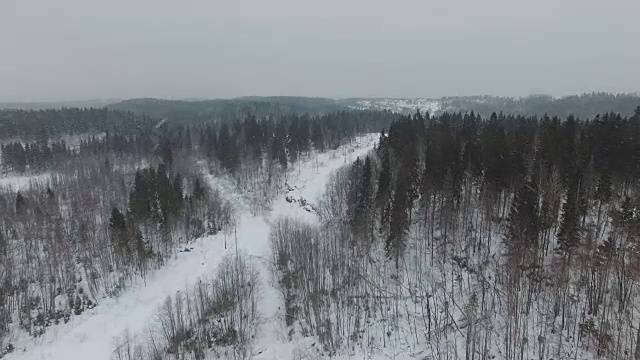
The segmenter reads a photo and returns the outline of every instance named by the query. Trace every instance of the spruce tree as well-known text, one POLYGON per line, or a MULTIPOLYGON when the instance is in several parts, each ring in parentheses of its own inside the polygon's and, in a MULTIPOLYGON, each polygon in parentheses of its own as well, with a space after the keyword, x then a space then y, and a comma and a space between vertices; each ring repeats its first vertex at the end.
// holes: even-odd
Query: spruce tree
POLYGON ((365 161, 363 167, 361 180, 359 184, 358 195, 358 199, 357 203, 358 213, 361 217, 366 219, 370 208, 371 196, 371 185, 373 173, 372 172, 372 164, 370 156, 366 156, 365 161))
POLYGON ((5 231, 3 227, 0 226, 0 257, 6 257, 7 255, 8 247, 8 243, 5 235, 5 231))
POLYGON ((534 184, 527 182, 521 188, 514 198, 511 207, 506 236, 504 241, 507 252, 508 261, 514 265, 521 266, 529 265, 535 262, 535 258, 538 246, 540 226, 539 211, 539 196, 534 184))
POLYGON ((357 213, 358 207, 359 190, 361 178, 362 168, 362 162, 359 156, 351 166, 347 174, 348 180, 347 195, 346 199, 347 214, 346 214, 349 225, 355 229, 356 219, 358 215, 357 213))
POLYGON ((27 202, 25 198, 20 191, 17 192, 15 203, 15 209, 16 213, 18 216, 22 216, 26 215, 27 209, 27 202))
POLYGON ((196 179, 194 184, 193 195, 192 193, 193 196, 196 200, 200 200, 204 199, 205 195, 205 189, 201 184, 199 179, 196 179))
POLYGON ((139 220, 144 220, 151 217, 151 212, 150 203, 153 190, 150 185, 151 185, 145 175, 145 172, 141 170, 137 170, 135 175, 133 188, 131 191, 129 199, 129 211, 133 217, 139 220))
POLYGON ((559 250, 566 255, 570 255, 579 242, 581 233, 580 218, 580 188, 578 184, 574 184, 568 189, 565 203, 562 206, 562 210, 560 226, 558 237, 559 250))
POLYGON ((378 153, 380 158, 381 168, 378 177, 378 187, 376 197, 376 202, 379 208, 382 209, 385 207, 388 201, 391 183, 391 168, 389 156, 389 150, 385 142, 381 142, 378 149, 378 153))
POLYGON ((239 156, 239 151, 237 147, 236 138, 231 132, 230 128, 225 122, 221 127, 218 136, 216 154, 220 162, 225 169, 232 173, 235 171, 238 164, 239 156))
POLYGON ((173 161, 173 148, 172 144, 170 140, 164 140, 161 145, 161 154, 162 161, 166 164, 170 165, 173 161))
POLYGON ((387 228, 390 214, 390 204, 389 199, 390 195, 392 178, 390 161, 389 156, 389 151, 386 143, 381 143, 380 147, 378 151, 381 156, 380 160, 381 162, 381 168, 378 177, 378 186, 375 201, 377 207, 380 215, 380 233, 384 234, 387 228))
POLYGON ((410 188, 408 180, 405 176, 399 176, 396 183, 393 202, 391 208, 390 221, 389 225, 390 229, 385 248, 387 255, 395 260, 396 269, 399 265, 399 259, 404 251, 406 234, 409 228, 410 222, 409 223, 408 205, 410 201, 410 188))
POLYGON ((120 211, 117 207, 112 208, 111 216, 109 226, 111 233, 111 239, 116 253, 123 256, 130 254, 131 248, 129 241, 127 227, 127 222, 124 215, 120 211))
POLYGON ((320 121, 316 120, 317 121, 313 121, 311 129, 311 141, 315 150, 322 152, 325 150, 325 143, 322 125, 321 125, 320 121))

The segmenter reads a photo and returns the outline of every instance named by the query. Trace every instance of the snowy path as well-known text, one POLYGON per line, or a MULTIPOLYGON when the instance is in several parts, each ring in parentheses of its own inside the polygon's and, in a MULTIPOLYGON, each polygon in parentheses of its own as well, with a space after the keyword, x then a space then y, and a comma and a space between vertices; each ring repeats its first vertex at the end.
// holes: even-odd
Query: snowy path
MULTIPOLYGON (((213 274, 226 253, 235 250, 236 237, 227 234, 225 250, 224 234, 198 239, 191 244, 193 251, 179 254, 163 268, 155 272, 147 279, 146 286, 141 284, 129 289, 117 299, 102 299, 97 307, 71 319, 68 324, 53 326, 39 339, 24 338, 14 341, 16 351, 5 358, 9 360, 59 360, 110 359, 114 340, 126 330, 138 334, 152 320, 156 310, 166 297, 195 283, 199 277, 213 274)), ((290 359, 295 345, 288 343, 279 308, 281 302, 277 289, 271 285, 269 239, 270 223, 284 216, 294 216, 314 222, 316 216, 306 211, 297 203, 286 202, 286 194, 281 194, 274 202, 272 211, 263 216, 252 217, 248 209, 238 211, 237 242, 238 248, 255 257, 260 266, 262 282, 262 294, 259 307, 263 322, 260 333, 254 345, 253 358, 263 360, 290 359)), ((351 162, 370 151, 377 140, 377 133, 359 139, 352 145, 322 154, 315 158, 296 165, 289 175, 289 184, 295 188, 289 195, 298 198, 303 197, 315 205, 332 173, 340 167, 351 162)))

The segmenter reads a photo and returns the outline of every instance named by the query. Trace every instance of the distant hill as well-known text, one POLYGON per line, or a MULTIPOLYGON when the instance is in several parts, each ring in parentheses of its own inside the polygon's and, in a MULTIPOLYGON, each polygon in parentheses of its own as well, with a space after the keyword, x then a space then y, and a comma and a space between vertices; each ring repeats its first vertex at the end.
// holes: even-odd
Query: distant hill
POLYGON ((258 117, 271 116, 281 116, 287 114, 323 114, 345 108, 333 100, 324 98, 286 97, 242 97, 231 99, 199 100, 195 101, 154 99, 148 98, 126 100, 108 105, 108 108, 145 114, 155 118, 166 118, 173 122, 201 122, 215 120, 223 121, 239 119, 250 114, 258 117))
POLYGON ((214 99, 172 100, 149 98, 122 100, 113 99, 53 102, 0 102, 0 109, 39 110, 69 108, 106 108, 143 114, 159 119, 166 118, 173 122, 203 122, 215 120, 223 121, 240 119, 249 114, 259 117, 272 116, 276 117, 288 114, 323 114, 339 110, 351 109, 368 110, 390 110, 394 112, 409 114, 419 110, 433 114, 445 112, 466 112, 473 111, 487 117, 493 112, 530 116, 534 115, 541 116, 545 114, 564 118, 571 114, 581 118, 592 118, 596 115, 614 111, 626 116, 631 115, 640 104, 640 94, 589 93, 558 98, 547 95, 534 95, 516 98, 512 97, 482 96, 401 99, 397 98, 354 98, 337 100, 326 98, 320 98, 285 96, 248 96, 229 99, 214 99))
POLYGON ((491 96, 455 97, 441 98, 441 111, 460 111, 464 112, 473 111, 486 117, 490 116, 492 112, 510 114, 530 116, 542 116, 546 114, 563 118, 572 115, 581 118, 592 118, 597 115, 612 112, 619 113, 624 116, 631 116, 640 104, 640 95, 633 94, 588 93, 590 94, 575 95, 558 98, 546 95, 535 95, 519 98, 497 97, 491 96))
POLYGON ((580 118, 592 118, 599 114, 614 112, 626 116, 633 115, 640 104, 640 94, 632 94, 588 93, 557 98, 547 95, 534 95, 516 98, 512 97, 482 96, 449 97, 435 98, 355 98, 338 100, 340 104, 351 109, 376 110, 381 110, 385 109, 404 114, 411 114, 418 110, 435 114, 440 114, 444 112, 468 112, 473 111, 480 114, 484 117, 489 117, 493 112, 527 116, 557 116, 564 119, 571 114, 580 118))
POLYGON ((94 100, 67 101, 55 102, 0 102, 0 109, 13 110, 43 110, 50 109, 73 108, 99 108, 107 106, 109 104, 121 101, 118 99, 98 99, 94 100))

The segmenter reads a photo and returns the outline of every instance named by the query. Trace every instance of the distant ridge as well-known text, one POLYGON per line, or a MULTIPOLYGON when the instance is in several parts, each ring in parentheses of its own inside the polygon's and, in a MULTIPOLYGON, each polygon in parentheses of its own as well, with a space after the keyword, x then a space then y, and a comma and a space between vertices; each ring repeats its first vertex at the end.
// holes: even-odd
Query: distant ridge
POLYGON ((28 102, 0 102, 0 109, 27 110, 41 110, 50 109, 73 108, 99 108, 107 106, 107 105, 121 101, 120 99, 93 99, 91 100, 64 101, 56 102, 40 102, 36 101, 28 102))
POLYGON ((288 114, 323 114, 339 110, 347 108, 333 99, 321 98, 291 97, 263 97, 249 96, 240 98, 228 99, 196 100, 169 100, 148 98, 132 99, 109 104, 107 108, 145 114, 158 119, 167 118, 173 122, 181 122, 221 120, 221 121, 236 120, 250 114, 257 117, 272 116, 280 116, 288 114))

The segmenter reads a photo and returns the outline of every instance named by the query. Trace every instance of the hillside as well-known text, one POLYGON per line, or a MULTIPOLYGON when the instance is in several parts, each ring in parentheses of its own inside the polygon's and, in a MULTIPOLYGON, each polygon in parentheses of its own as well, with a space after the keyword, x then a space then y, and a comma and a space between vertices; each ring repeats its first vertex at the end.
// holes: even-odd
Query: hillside
POLYGON ((352 109, 371 110, 389 110, 411 116, 417 109, 423 113, 440 114, 444 112, 474 112, 488 118, 492 112, 526 116, 545 116, 565 118, 572 115, 583 119, 592 118, 599 114, 613 112, 628 116, 634 115, 634 111, 640 104, 640 94, 624 94, 592 93, 555 98, 545 95, 534 95, 517 98, 513 97, 479 96, 428 98, 399 99, 394 98, 358 99, 347 99, 338 101, 343 105, 352 109))
POLYGON ((113 103, 121 101, 117 99, 97 99, 95 100, 63 101, 55 102, 0 102, 0 109, 9 110, 44 110, 51 109, 74 108, 101 108, 113 103))

